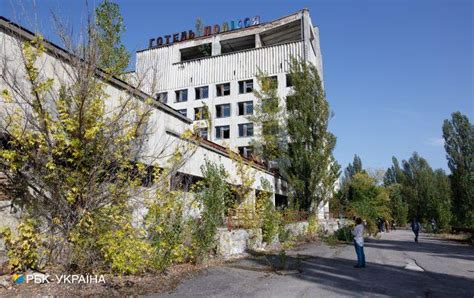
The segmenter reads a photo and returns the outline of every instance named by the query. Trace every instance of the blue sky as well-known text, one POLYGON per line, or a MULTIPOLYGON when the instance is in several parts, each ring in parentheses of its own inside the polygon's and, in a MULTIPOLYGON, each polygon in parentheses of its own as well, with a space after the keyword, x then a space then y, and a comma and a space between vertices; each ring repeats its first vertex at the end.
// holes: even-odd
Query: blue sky
MULTIPOLYGON (((294 0, 283 1, 273 0, 207 1, 185 0, 163 1, 141 0, 118 0, 127 28, 123 40, 130 52, 147 47, 148 38, 195 28, 195 19, 200 16, 207 25, 249 16, 260 15, 262 21, 268 21, 308 7, 314 24, 320 27, 321 40, 327 96, 335 115, 331 121, 330 129, 338 138, 335 154, 337 160, 344 167, 351 161, 355 153, 361 156, 364 166, 374 168, 390 167, 392 155, 405 160, 415 151, 427 159, 433 167, 447 169, 441 129, 442 123, 453 112, 459 110, 474 121, 474 65, 473 0, 314 0, 310 1, 294 0)), ((55 12, 77 32, 86 18, 85 1, 44 0, 28 1, 0 0, 0 14, 30 28, 36 23, 46 37, 56 42, 51 19, 51 10, 55 12)), ((94 6, 101 1, 89 0, 89 6, 94 6)))

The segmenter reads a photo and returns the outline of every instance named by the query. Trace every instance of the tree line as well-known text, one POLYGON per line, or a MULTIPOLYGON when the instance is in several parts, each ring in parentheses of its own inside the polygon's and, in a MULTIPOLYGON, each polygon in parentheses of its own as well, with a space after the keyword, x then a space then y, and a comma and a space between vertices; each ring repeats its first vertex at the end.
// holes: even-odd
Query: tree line
POLYGON ((429 165, 428 161, 415 152, 406 160, 399 161, 396 157, 392 157, 392 164, 382 176, 364 169, 360 157, 355 154, 353 162, 348 165, 341 180, 340 189, 333 200, 331 208, 334 213, 349 216, 363 216, 368 222, 371 231, 375 231, 377 218, 384 218, 395 223, 400 226, 404 226, 409 219, 418 218, 423 224, 435 220, 439 228, 447 228, 451 226, 471 228, 474 226, 474 129, 467 116, 458 112, 451 114, 451 119, 445 119, 442 128, 448 165, 451 173, 447 174, 443 169, 434 169, 429 165))

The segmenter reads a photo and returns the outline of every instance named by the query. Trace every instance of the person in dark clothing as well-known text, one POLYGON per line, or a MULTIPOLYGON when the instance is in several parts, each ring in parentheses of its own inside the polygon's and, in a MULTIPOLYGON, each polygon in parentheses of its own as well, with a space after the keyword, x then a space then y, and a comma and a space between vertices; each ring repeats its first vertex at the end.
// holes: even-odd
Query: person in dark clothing
POLYGON ((420 224, 417 218, 415 218, 417 217, 413 218, 411 224, 411 228, 415 235, 415 242, 418 242, 418 237, 420 229, 420 224))

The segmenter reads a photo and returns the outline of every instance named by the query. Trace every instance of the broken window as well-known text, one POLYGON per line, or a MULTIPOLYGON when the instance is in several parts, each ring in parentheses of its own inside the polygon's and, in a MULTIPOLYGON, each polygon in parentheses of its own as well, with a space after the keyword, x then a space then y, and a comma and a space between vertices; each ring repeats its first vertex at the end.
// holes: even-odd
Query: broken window
POLYGON ((216 118, 219 118, 230 117, 231 109, 230 104, 223 104, 221 105, 216 105, 216 118))
POLYGON ((251 146, 241 146, 243 147, 238 147, 238 150, 241 155, 247 158, 250 158, 252 156, 253 152, 253 147, 251 146))
POLYGON ((206 43, 208 44, 204 44, 197 46, 186 48, 184 48, 180 50, 181 58, 181 62, 182 62, 195 59, 203 58, 211 56, 212 52, 212 48, 211 43, 206 43))
POLYGON ((216 85, 216 92, 217 96, 225 96, 230 95, 230 83, 223 83, 225 84, 220 84, 216 85))
POLYGON ((229 139, 230 137, 230 126, 228 125, 224 125, 226 126, 216 126, 216 139, 229 139))
POLYGON ((239 137, 249 137, 253 136, 253 123, 247 123, 243 124, 239 124, 238 126, 239 132, 239 137))
POLYGON ((249 93, 253 91, 253 80, 247 80, 243 81, 239 81, 239 94, 249 93))
POLYGON ((179 90, 175 91, 176 95, 176 102, 184 102, 188 100, 188 90, 186 89, 182 89, 184 90, 179 90))
POLYGON ((200 128, 199 131, 199 136, 202 138, 207 140, 208 138, 208 128, 206 127, 204 128, 200 128))
POLYGON ((238 115, 240 116, 245 115, 249 115, 253 114, 253 101, 247 101, 245 102, 239 102, 238 105, 238 115))
POLYGON ((166 104, 167 104, 168 98, 168 92, 161 92, 156 94, 156 99, 160 102, 166 104))
POLYGON ((203 86, 205 87, 201 87, 195 88, 196 100, 203 99, 209 98, 208 97, 208 86, 203 86))

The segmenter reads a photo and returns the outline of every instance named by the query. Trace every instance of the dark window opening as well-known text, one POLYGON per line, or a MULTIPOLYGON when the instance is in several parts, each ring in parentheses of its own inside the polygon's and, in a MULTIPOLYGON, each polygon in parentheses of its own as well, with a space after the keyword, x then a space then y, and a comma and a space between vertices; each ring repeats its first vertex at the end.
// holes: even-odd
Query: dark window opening
POLYGON ((200 128, 199 131, 199 136, 202 138, 207 140, 208 138, 208 128, 206 127, 204 128, 200 128))
POLYGON ((194 120, 205 120, 207 116, 208 116, 204 107, 197 107, 199 108, 194 108, 194 116, 195 114, 194 120))
POLYGON ((182 89, 184 90, 179 90, 175 91, 176 95, 176 102, 186 102, 188 99, 188 90, 186 89, 182 89))
POLYGON ((221 118, 230 117, 231 112, 231 108, 230 104, 224 104, 220 105, 216 105, 216 118, 221 118))
POLYGON ((238 150, 241 155, 247 158, 251 158, 251 157, 253 153, 253 147, 251 146, 241 146, 243 147, 238 147, 238 150))
POLYGON ((216 85, 216 95, 219 96, 225 96, 230 95, 230 83, 223 83, 225 84, 220 84, 216 85))
POLYGON ((229 139, 230 137, 230 126, 228 125, 224 125, 226 126, 216 126, 216 139, 229 139))
POLYGON ((301 30, 301 23, 300 19, 295 21, 269 30, 264 31, 260 34, 260 38, 263 46, 269 46, 289 42, 298 41, 302 39, 301 30))
POLYGON ((292 79, 290 74, 286 74, 286 87, 292 87, 293 85, 292 79))
POLYGON ((205 87, 201 87, 195 88, 196 100, 203 99, 209 98, 208 97, 208 86, 203 86, 205 87))
POLYGON ((239 132, 239 137, 249 137, 253 136, 253 123, 247 123, 243 124, 239 124, 238 126, 239 132))
POLYGON ((249 93, 253 91, 253 80, 247 80, 243 81, 239 81, 239 94, 249 93))
POLYGON ((288 207, 288 197, 283 195, 275 194, 275 205, 276 209, 280 209, 278 210, 284 209, 288 207))
POLYGON ((170 183, 171 181, 170 186, 171 190, 178 191, 190 192, 193 188, 193 185, 197 184, 198 182, 202 181, 202 178, 200 177, 195 176, 179 172, 174 175, 171 178, 170 183))
POLYGON ((240 116, 245 115, 249 115, 253 114, 253 101, 247 101, 245 102, 239 102, 238 105, 238 115, 240 116))
POLYGON ((180 50, 181 58, 181 62, 190 60, 195 59, 203 58, 211 56, 212 52, 212 48, 211 43, 207 43, 202 45, 186 48, 180 50))
POLYGON ((168 100, 168 92, 159 92, 161 93, 157 93, 156 98, 159 102, 166 104, 167 104, 168 100))
POLYGON ((248 35, 242 37, 231 39, 223 40, 220 42, 221 46, 221 53, 224 54, 239 51, 248 49, 252 49, 256 47, 255 42, 255 35, 248 35))

